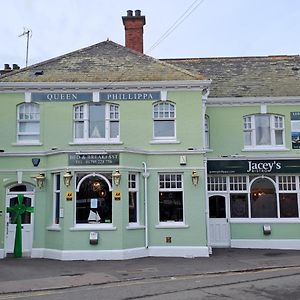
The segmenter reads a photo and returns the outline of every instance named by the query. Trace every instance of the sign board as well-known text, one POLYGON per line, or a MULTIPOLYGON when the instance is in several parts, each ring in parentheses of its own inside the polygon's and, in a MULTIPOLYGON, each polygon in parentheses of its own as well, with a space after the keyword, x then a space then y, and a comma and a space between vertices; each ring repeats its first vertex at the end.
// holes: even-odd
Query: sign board
POLYGON ((292 145, 292 149, 300 149, 300 112, 292 112, 290 113, 291 119, 291 135, 292 145))
POLYGON ((38 92, 33 92, 35 93, 31 93, 31 100, 35 102, 67 102, 78 101, 82 102, 83 101, 92 101, 93 99, 93 93, 75 92, 61 92, 57 93, 53 92, 46 93, 38 92))
POLYGON ((161 93, 158 91, 139 91, 137 92, 100 92, 99 97, 100 95, 100 101, 117 101, 130 100, 134 101, 151 100, 160 100, 161 98, 161 93))
POLYGON ((119 153, 98 154, 94 153, 86 154, 76 153, 72 153, 74 154, 69 154, 68 161, 69 161, 69 165, 77 166, 84 165, 118 165, 119 163, 119 153))
POLYGON ((292 159, 290 160, 216 160, 208 161, 207 168, 208 174, 252 174, 269 173, 273 174, 278 173, 292 173, 292 174, 300 172, 300 160, 292 159))

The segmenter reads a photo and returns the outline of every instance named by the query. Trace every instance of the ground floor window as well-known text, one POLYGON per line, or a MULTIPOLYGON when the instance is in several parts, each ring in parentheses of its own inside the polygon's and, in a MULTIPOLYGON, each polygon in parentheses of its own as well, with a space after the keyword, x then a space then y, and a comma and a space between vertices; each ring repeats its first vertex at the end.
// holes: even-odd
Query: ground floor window
MULTIPOLYGON (((232 176, 209 176, 208 181, 208 191, 210 194, 215 193, 220 193, 228 198, 229 212, 231 218, 280 218, 284 219, 289 218, 299 218, 300 184, 300 176, 288 175, 269 175, 257 176, 253 175, 249 176, 245 175, 236 175, 232 176)), ((211 215, 213 212, 209 211, 211 215)))
POLYGON ((129 219, 129 223, 138 223, 138 203, 139 205, 138 196, 138 178, 137 174, 131 173, 129 173, 128 178, 128 195, 129 219))
POLYGON ((78 174, 76 178, 77 183, 76 202, 76 223, 79 224, 104 223, 112 223, 112 203, 111 180, 111 174, 78 174))
POLYGON ((159 174, 159 222, 183 222, 183 191, 182 174, 172 173, 165 173, 163 174, 159 174))

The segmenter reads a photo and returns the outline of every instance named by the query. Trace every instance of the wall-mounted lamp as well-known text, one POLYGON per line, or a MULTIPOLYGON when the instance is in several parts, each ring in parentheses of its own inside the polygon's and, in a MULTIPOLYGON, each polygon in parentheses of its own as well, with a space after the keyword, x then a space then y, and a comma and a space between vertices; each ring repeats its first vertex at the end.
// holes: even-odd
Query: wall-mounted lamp
POLYGON ((192 181, 193 185, 196 185, 194 186, 198 185, 199 179, 199 175, 197 171, 192 171, 192 176, 191 174, 192 178, 192 181))
POLYGON ((112 175, 113 181, 116 186, 119 186, 121 177, 121 175, 119 171, 120 170, 116 170, 112 175))
POLYGON ((46 177, 44 173, 38 173, 40 174, 34 177, 36 179, 36 183, 39 188, 41 189, 44 185, 46 177))
POLYGON ((63 180, 66 187, 69 187, 73 176, 72 175, 70 171, 66 171, 64 175, 63 176, 63 180))

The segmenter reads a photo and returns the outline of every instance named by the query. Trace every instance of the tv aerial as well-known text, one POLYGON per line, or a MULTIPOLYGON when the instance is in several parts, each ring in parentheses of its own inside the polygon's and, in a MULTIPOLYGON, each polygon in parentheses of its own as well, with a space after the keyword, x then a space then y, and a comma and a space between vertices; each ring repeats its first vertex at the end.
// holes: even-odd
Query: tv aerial
POLYGON ((28 65, 28 60, 29 44, 29 40, 32 36, 32 30, 30 29, 24 28, 24 29, 23 33, 19 35, 19 37, 26 36, 27 41, 26 46, 26 68, 28 65))

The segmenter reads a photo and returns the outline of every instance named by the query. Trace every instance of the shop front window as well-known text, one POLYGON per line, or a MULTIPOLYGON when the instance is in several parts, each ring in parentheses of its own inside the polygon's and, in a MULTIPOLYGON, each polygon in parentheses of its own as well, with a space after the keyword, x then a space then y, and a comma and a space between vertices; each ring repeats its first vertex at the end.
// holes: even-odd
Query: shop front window
POLYGON ((182 174, 177 174, 169 173, 167 174, 160 174, 159 177, 159 222, 183 222, 183 193, 182 174))
POLYGON ((258 178, 252 183, 251 188, 251 193, 250 197, 251 205, 251 218, 277 218, 277 200, 275 187, 273 183, 267 178, 258 178))
POLYGON ((128 202, 129 208, 129 223, 138 223, 138 203, 139 205, 138 196, 138 178, 137 174, 130 173, 128 176, 128 194, 129 204, 128 202))
POLYGON ((110 174, 100 175, 95 174, 89 175, 83 174, 77 176, 77 182, 76 205, 76 224, 83 224, 112 223, 112 200, 111 183, 110 174))

